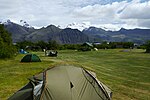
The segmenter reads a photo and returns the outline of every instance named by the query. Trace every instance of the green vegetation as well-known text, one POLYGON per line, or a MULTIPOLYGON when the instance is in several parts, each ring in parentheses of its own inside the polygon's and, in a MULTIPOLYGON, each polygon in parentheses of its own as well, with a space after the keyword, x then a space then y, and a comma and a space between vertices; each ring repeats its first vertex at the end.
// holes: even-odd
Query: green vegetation
MULTIPOLYGON (((35 43, 28 41, 19 42, 17 43, 17 47, 20 49, 26 49, 26 46, 31 46, 33 47, 38 46, 42 49, 55 50, 64 50, 68 49, 73 50, 82 50, 86 49, 90 50, 91 48, 84 46, 85 43, 81 44, 60 44, 58 43, 54 40, 50 40, 49 42, 39 41, 35 43)), ((93 48, 104 49, 111 49, 122 48, 126 48, 126 49, 130 48, 134 48, 134 43, 132 42, 114 42, 106 43, 108 42, 104 42, 100 44, 88 43, 94 46, 93 47, 93 48)))
POLYGON ((134 48, 134 43, 132 42, 111 42, 107 43, 106 41, 104 42, 100 43, 102 44, 96 45, 95 46, 96 48, 101 49, 109 49, 122 48, 126 48, 126 49, 130 48, 134 48))
POLYGON ((12 42, 10 34, 5 30, 3 25, 0 24, 0 58, 9 58, 13 57, 16 50, 14 46, 13 47, 12 42))
POLYGON ((147 41, 146 46, 146 53, 150 53, 150 41, 147 41))
POLYGON ((23 86, 28 82, 27 78, 28 78, 37 73, 38 73, 47 68, 58 64, 74 64, 81 65, 86 68, 96 72, 98 79, 108 86, 113 92, 113 100, 150 100, 150 68, 150 60, 149 62, 150 57, 149 54, 145 53, 144 54, 145 50, 139 49, 132 49, 127 52, 122 52, 122 50, 120 49, 109 49, 105 50, 93 51, 82 52, 71 50, 62 50, 58 51, 58 57, 46 57, 44 56, 44 52, 32 52, 38 55, 42 61, 43 62, 29 63, 20 63, 21 58, 25 55, 21 54, 20 54, 15 57, 15 59, 4 60, 0 60, 0 81, 1 79, 0 86, 0 99, 3 100, 7 99, 12 94, 23 86))

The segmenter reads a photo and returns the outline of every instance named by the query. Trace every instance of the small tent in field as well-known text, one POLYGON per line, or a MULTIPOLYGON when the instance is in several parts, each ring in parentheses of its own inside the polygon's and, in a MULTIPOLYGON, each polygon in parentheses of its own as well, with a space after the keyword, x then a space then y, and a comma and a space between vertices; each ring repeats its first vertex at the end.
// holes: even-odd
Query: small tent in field
POLYGON ((53 57, 57 57, 58 52, 56 51, 50 51, 48 54, 48 56, 53 57))
POLYGON ((25 55, 22 59, 21 62, 41 62, 40 58, 38 56, 34 54, 29 54, 25 55))
POLYGON ((26 50, 20 49, 19 52, 21 54, 27 54, 29 52, 24 51, 26 50))
POLYGON ((78 50, 81 51, 90 51, 94 48, 93 47, 92 43, 86 42, 85 43, 84 42, 78 50))
POLYGON ((39 74, 34 76, 33 77, 28 80, 30 80, 28 84, 18 91, 7 100, 111 100, 111 93, 110 89, 101 82, 96 78, 95 74, 83 68, 70 65, 64 66, 65 65, 61 66, 58 66, 50 68, 39 74))

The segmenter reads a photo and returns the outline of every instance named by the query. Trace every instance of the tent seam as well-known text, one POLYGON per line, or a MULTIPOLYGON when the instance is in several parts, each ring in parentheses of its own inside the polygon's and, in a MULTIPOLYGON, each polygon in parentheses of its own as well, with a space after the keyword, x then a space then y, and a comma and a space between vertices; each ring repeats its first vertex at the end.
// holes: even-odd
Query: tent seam
MULTIPOLYGON (((103 93, 105 94, 106 98, 110 100, 110 99, 108 95, 99 84, 95 78, 88 72, 83 68, 82 72, 83 72, 83 74, 87 80, 88 81, 89 81, 86 77, 84 73, 83 71, 87 72, 86 73, 92 77, 92 80, 93 78, 103 93)), ((104 100, 99 94, 98 92, 97 94, 104 100)), ((92 83, 90 82, 89 82, 90 84, 92 83)), ((96 89, 95 91, 97 92, 96 89)), ((92 84, 92 86, 93 86, 93 85, 92 84)), ((95 87, 94 88, 95 90, 95 87)))
POLYGON ((42 91, 40 98, 40 100, 42 100, 42 98, 44 94, 43 94, 47 84, 46 85, 47 81, 46 78, 47 80, 47 71, 44 71, 43 74, 43 87, 41 91, 42 91))

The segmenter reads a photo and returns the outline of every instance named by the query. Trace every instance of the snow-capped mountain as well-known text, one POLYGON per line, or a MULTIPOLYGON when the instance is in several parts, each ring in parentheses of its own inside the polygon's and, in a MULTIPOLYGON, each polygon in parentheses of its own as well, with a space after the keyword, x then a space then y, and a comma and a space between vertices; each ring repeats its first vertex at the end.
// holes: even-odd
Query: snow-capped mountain
POLYGON ((92 25, 95 27, 100 28, 106 31, 119 31, 121 27, 119 26, 115 26, 111 24, 101 24, 103 25, 99 24, 101 25, 92 25))
POLYGON ((19 22, 20 25, 25 27, 28 28, 34 28, 25 21, 24 20, 20 20, 20 24, 19 22))
POLYGON ((66 28, 77 29, 81 31, 84 29, 89 28, 91 26, 90 23, 84 22, 82 23, 72 23, 67 25, 66 28))
MULTIPOLYGON (((17 24, 27 28, 34 28, 26 22, 27 21, 22 20, 21 19, 19 23, 17 23, 17 24)), ((8 19, 4 21, 0 21, 0 24, 9 25, 13 23, 15 23, 8 19)))
MULTIPOLYGON (((24 23, 22 25, 12 22, 9 20, 8 20, 4 22, 1 21, 2 24, 4 24, 5 29, 12 34, 12 39, 15 44, 15 42, 26 41, 24 40, 35 42, 39 41, 43 41, 47 42, 50 40, 56 40, 58 43, 67 44, 83 43, 87 41, 95 42, 108 41, 116 42, 120 41, 125 42, 133 42, 137 43, 142 44, 146 41, 150 39, 150 29, 127 29, 121 28, 120 30, 116 31, 105 31, 112 25, 109 25, 106 29, 105 26, 98 28, 100 27, 91 26, 90 24, 84 23, 79 24, 75 23, 70 24, 69 23, 68 28, 62 29, 58 27, 62 27, 60 26, 50 25, 46 27, 43 27, 39 29, 30 28, 24 27, 24 25, 31 26, 26 23, 27 22, 22 21, 20 21, 24 23), (83 31, 76 30, 78 29, 83 30, 83 31), (77 29, 73 29, 74 28, 75 28, 77 29)), ((112 28, 114 28, 113 26, 112 28)))
POLYGON ((8 19, 8 20, 0 23, 3 23, 1 24, 8 25, 12 23, 11 20, 8 19))
POLYGON ((68 24, 66 27, 66 28, 77 29, 81 31, 88 29, 90 27, 95 27, 100 28, 106 31, 118 31, 119 30, 118 26, 117 28, 112 26, 113 25, 106 25, 108 24, 104 25, 93 25, 88 22, 79 23, 73 22, 75 23, 68 24))

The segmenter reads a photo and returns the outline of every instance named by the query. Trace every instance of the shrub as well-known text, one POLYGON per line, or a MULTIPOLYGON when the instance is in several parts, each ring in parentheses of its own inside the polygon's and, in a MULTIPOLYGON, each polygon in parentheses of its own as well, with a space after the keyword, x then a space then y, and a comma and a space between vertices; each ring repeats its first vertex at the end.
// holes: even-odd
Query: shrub
POLYGON ((12 58, 14 56, 16 49, 12 46, 10 46, 2 44, 1 46, 0 44, 0 56, 1 60, 3 58, 12 58))
POLYGON ((149 40, 146 44, 146 53, 150 53, 150 42, 149 40))
POLYGON ((14 56, 16 50, 12 43, 12 40, 10 34, 5 30, 3 25, 0 25, 0 58, 10 58, 14 56))

